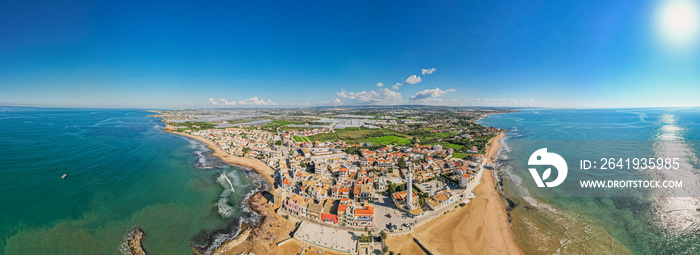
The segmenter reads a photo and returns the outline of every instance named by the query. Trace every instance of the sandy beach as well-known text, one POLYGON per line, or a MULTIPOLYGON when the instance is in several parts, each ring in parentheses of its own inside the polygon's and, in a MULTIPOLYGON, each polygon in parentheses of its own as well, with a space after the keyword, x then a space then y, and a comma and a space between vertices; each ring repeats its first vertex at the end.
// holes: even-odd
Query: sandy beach
POLYGON ((267 180, 272 188, 274 184, 274 177, 273 179, 274 172, 271 168, 261 161, 260 160, 246 157, 240 157, 228 154, 217 146, 210 140, 203 137, 177 132, 169 132, 176 134, 188 137, 202 142, 206 144, 208 148, 213 150, 212 155, 218 157, 224 162, 231 165, 238 166, 246 167, 251 169, 262 176, 267 180))
MULTIPOLYGON (((504 205, 498 192, 492 170, 485 170, 482 181, 475 190, 476 197, 465 206, 452 211, 428 223, 417 227, 414 233, 395 237, 390 237, 388 242, 390 249, 403 254, 425 254, 413 241, 411 237, 418 239, 427 249, 436 254, 523 254, 517 246, 514 240, 512 231, 510 227, 504 205)), ((487 147, 486 157, 489 163, 493 163, 493 159, 496 155, 499 145, 498 140, 503 137, 503 132, 489 141, 492 145, 487 147)))
MULTIPOLYGON (((251 209, 265 217, 259 227, 253 228, 246 232, 246 235, 241 235, 227 242, 216 250, 215 254, 239 254, 243 252, 252 252, 256 254, 294 254, 301 251, 303 247, 299 245, 296 241, 292 240, 281 246, 275 245, 279 242, 290 237, 290 233, 294 230, 294 224, 290 221, 278 216, 274 210, 261 195, 258 193, 251 197, 248 203, 251 209)), ((218 157, 224 162, 231 165, 249 168, 264 177, 272 188, 274 183, 273 175, 274 171, 268 166, 259 160, 251 158, 234 156, 227 153, 219 148, 210 140, 203 137, 177 132, 170 132, 172 133, 188 137, 206 143, 207 147, 213 150, 212 155, 218 157)))
MULTIPOLYGON (((426 224, 418 226, 412 234, 390 237, 387 241, 390 250, 404 254, 426 254, 412 239, 416 238, 430 251, 440 254, 523 254, 514 241, 512 231, 510 227, 504 205, 496 188, 495 179, 491 170, 485 170, 482 181, 475 190, 476 197, 465 206, 452 211, 426 224)), ((299 252, 303 248, 293 240, 278 248, 274 243, 288 237, 291 230, 290 222, 279 217, 269 208, 263 209, 264 205, 258 205, 257 211, 269 217, 263 224, 272 228, 258 229, 249 236, 245 237, 249 242, 238 242, 238 245, 230 246, 221 254, 235 254, 245 251, 254 251, 272 254, 283 254, 289 252, 299 252), (260 242, 263 235, 265 240, 260 242)), ((213 151, 212 155, 219 157, 226 163, 233 165, 247 167, 265 177, 270 184, 274 183, 272 169, 257 159, 233 156, 220 149, 209 139, 184 133, 172 132, 206 143, 213 151)), ((499 147, 499 141, 504 135, 502 131, 498 136, 491 139, 485 154, 488 163, 493 163, 499 147)))

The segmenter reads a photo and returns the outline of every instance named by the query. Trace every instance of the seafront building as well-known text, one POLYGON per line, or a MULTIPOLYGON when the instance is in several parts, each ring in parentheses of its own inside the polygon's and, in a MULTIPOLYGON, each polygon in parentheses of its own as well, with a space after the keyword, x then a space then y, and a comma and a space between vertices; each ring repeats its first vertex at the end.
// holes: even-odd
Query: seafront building
POLYGON ((419 217, 430 211, 438 210, 460 200, 462 194, 457 188, 464 189, 472 182, 483 157, 475 153, 463 159, 451 159, 454 150, 438 145, 388 146, 371 150, 362 145, 346 143, 342 141, 323 142, 313 141, 294 141, 295 137, 335 131, 331 129, 308 130, 276 133, 255 129, 241 128, 195 130, 189 133, 210 139, 228 154, 258 158, 275 170, 275 188, 272 192, 274 196, 272 203, 284 213, 310 221, 350 228, 377 228, 376 203, 383 193, 390 190, 395 192, 388 194, 395 209, 405 213, 409 217, 419 217), (345 153, 346 148, 360 148, 359 155, 345 153), (405 162, 405 168, 399 168, 399 161, 405 162), (394 190, 405 186, 404 190, 394 190))

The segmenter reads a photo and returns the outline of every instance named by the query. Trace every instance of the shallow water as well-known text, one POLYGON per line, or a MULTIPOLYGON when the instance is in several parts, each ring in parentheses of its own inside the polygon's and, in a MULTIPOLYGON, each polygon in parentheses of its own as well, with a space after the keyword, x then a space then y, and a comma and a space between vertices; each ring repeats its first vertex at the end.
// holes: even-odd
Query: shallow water
POLYGON ((216 238, 229 238, 237 233, 239 219, 249 219, 256 216, 243 208, 244 199, 261 186, 260 182, 251 181, 253 174, 242 169, 227 166, 216 158, 208 157, 210 150, 198 142, 163 132, 163 124, 158 119, 146 116, 152 113, 137 110, 65 109, 2 107, 0 111, 0 179, 0 194, 4 195, 0 213, 0 254, 121 254, 119 247, 128 231, 134 227, 142 228, 147 236, 143 244, 147 252, 158 254, 188 254, 191 244, 204 245, 216 238), (225 174, 230 181, 223 184, 218 179, 225 174), (65 180, 60 177, 67 173, 65 180))
MULTIPOLYGON (((524 162, 516 162, 519 154, 530 153, 538 148, 532 147, 536 144, 522 141, 582 140, 660 141, 664 140, 689 141, 681 150, 682 154, 674 153, 692 161, 698 158, 698 142, 700 138, 700 108, 661 109, 610 109, 588 110, 552 109, 530 109, 515 113, 492 115, 480 121, 484 125, 507 129, 505 142, 499 154, 500 162, 499 175, 503 177, 505 186, 518 189, 519 196, 509 196, 517 205, 511 212, 513 229, 517 240, 525 252, 531 254, 631 253, 638 254, 699 254, 700 247, 700 202, 698 197, 660 197, 646 196, 624 197, 529 197, 521 194, 534 194, 525 182, 531 181, 526 171, 520 171, 524 162)), ((647 147, 628 147, 629 154, 644 153, 660 156, 668 152, 656 145, 647 147)), ((573 145, 561 153, 574 153, 584 158, 597 152, 584 150, 573 145)), ((687 184, 698 186, 697 182, 687 184)))

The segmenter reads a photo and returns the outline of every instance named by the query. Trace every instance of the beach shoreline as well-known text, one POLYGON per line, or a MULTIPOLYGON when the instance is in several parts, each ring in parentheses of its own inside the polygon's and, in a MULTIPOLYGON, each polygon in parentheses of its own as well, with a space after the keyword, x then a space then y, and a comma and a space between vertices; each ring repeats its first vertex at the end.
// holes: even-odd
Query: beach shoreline
POLYGON ((265 178, 267 182, 270 189, 274 189, 274 171, 268 166, 263 162, 257 159, 250 158, 246 157, 240 157, 229 154, 221 149, 212 141, 206 138, 189 134, 179 132, 169 131, 166 130, 165 132, 171 133, 187 137, 205 143, 209 149, 213 150, 212 151, 211 155, 217 157, 227 164, 240 167, 248 168, 265 178))
MULTIPOLYGON (((451 211, 433 220, 428 224, 419 225, 413 233, 389 238, 388 243, 390 249, 403 254, 425 254, 414 243, 414 238, 433 253, 442 254, 454 254, 458 253, 471 254, 523 254, 515 241, 512 229, 509 222, 503 199, 497 189, 493 170, 484 169, 484 173, 481 181, 474 191, 477 196, 464 206, 451 211), (405 245, 408 241, 412 245, 405 245)), ((485 157, 488 163, 494 163, 500 145, 499 140, 505 136, 503 131, 489 141, 491 145, 487 146, 485 157)))
MULTIPOLYGON (((294 228, 294 224, 287 220, 277 215, 274 210, 263 197, 262 192, 270 190, 260 190, 251 196, 246 203, 249 209, 264 217, 258 226, 250 226, 246 228, 237 236, 226 241, 214 249, 214 254, 238 254, 242 252, 251 252, 271 254, 285 254, 291 251, 297 251, 301 249, 298 245, 292 242, 284 247, 279 247, 277 243, 289 237, 294 228)), ((184 136, 204 143, 213 151, 211 155, 219 158, 224 162, 230 165, 241 167, 249 168, 254 172, 262 176, 268 184, 268 189, 274 189, 274 171, 260 160, 251 158, 234 156, 227 153, 214 144, 212 141, 203 137, 184 133, 168 131, 166 132, 184 136)), ((192 246, 193 252, 198 253, 197 249, 192 246)))
MULTIPOLYGON (((505 202, 498 190, 494 170, 484 169, 481 182, 474 191, 477 196, 465 206, 449 212, 431 221, 431 224, 424 224, 417 227, 413 233, 400 236, 390 237, 387 243, 391 251, 397 246, 405 250, 396 250, 404 254, 422 254, 422 250, 416 250, 417 245, 391 245, 397 241, 404 242, 406 238, 414 238, 431 251, 446 254, 465 251, 469 254, 496 253, 507 254, 523 254, 514 240, 514 236, 506 210, 505 202)), ((233 156, 220 149, 212 140, 199 136, 166 130, 166 132, 184 136, 205 143, 212 151, 211 155, 218 157, 227 164, 251 169, 265 178, 272 189, 274 184, 273 175, 274 171, 260 160, 250 158, 233 156)), ((262 246, 252 244, 250 240, 257 240, 261 236, 270 236, 281 237, 290 232, 287 228, 268 229, 264 231, 258 227, 253 227, 255 232, 244 237, 240 235, 225 242, 224 254, 232 254, 233 251, 238 252, 255 250, 260 251, 262 246)), ((489 140, 484 157, 490 165, 494 163, 500 146, 500 140, 504 138, 505 130, 489 140)), ((248 202, 250 208, 262 215, 269 217, 275 213, 271 214, 259 206, 253 207, 249 204, 256 198, 248 202)), ((280 252, 275 245, 269 244, 263 250, 267 252, 280 252)), ((285 225, 286 220, 275 217, 274 221, 285 225)), ((255 195, 258 200, 262 191, 255 195)))

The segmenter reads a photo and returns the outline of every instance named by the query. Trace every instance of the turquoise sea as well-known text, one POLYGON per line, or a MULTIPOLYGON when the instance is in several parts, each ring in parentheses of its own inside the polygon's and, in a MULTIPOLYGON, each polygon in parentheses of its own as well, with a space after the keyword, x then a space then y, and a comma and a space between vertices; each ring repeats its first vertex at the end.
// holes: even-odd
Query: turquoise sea
POLYGON ((151 113, 139 110, 28 108, 23 107, 0 107, 0 202, 0 254, 122 254, 120 247, 125 236, 136 227, 142 228, 147 235, 143 244, 146 251, 155 254, 190 254, 190 245, 207 245, 237 235, 240 221, 255 222, 260 218, 243 207, 245 198, 263 187, 264 183, 256 174, 239 168, 227 166, 217 159, 208 156, 210 151, 199 142, 163 132, 163 125, 159 119, 148 117, 151 113), (60 177, 67 173, 65 180, 60 177))
MULTIPOLYGON (((147 117, 150 113, 138 110, 29 108, 21 107, 0 107, 0 193, 3 197, 0 209, 0 254, 121 254, 120 247, 125 236, 136 226, 146 231, 145 250, 154 254, 190 254, 190 244, 204 245, 230 238, 238 232, 240 221, 255 222, 259 218, 243 206, 245 198, 262 187, 264 182, 254 173, 226 165, 208 155, 210 151, 198 142, 163 132, 163 125, 158 119, 147 117)), ((515 206, 509 211, 517 240, 527 254, 700 254, 700 204, 697 197, 668 198, 654 197, 530 197, 510 196, 515 206)), ((666 140, 687 141, 686 156, 698 158, 700 134, 700 108, 680 108, 676 109, 622 109, 600 110, 528 109, 515 113, 492 115, 480 121, 485 125, 508 129, 499 157, 499 173, 506 186, 528 189, 521 180, 529 177, 516 169, 515 156, 536 148, 518 147, 518 141, 587 140, 666 140)), ((585 154, 592 153, 572 146, 567 153, 585 154)), ((633 151, 649 151, 655 149, 634 147, 633 151)))
MULTIPOLYGON (((700 160, 700 108, 662 108, 660 109, 524 109, 514 113, 492 115, 479 121, 483 125, 508 129, 498 155, 498 176, 502 178, 504 185, 504 192, 513 206, 509 211, 516 240, 527 254, 700 254, 700 199, 697 195, 687 196, 655 196, 653 192, 629 196, 593 196, 563 192, 554 197, 536 195, 531 175, 526 171, 527 157, 537 149, 557 144, 557 150, 563 157, 596 158, 602 154, 616 156, 630 156, 671 155, 687 162, 690 170, 685 177, 687 187, 697 194, 700 160), (674 146, 665 146, 670 140, 674 146), (591 144, 600 146, 589 149, 591 144)), ((610 177, 610 172, 596 172, 603 176, 610 177)), ((625 172, 619 171, 614 177, 623 176, 625 172)), ((568 178, 573 178, 571 169, 568 178)))

